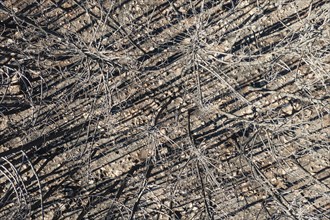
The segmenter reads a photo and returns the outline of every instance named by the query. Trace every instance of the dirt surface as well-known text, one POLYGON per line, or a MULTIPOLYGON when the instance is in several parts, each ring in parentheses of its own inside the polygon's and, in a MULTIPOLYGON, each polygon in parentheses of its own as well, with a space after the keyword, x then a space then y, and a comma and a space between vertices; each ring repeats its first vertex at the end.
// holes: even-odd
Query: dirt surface
POLYGON ((0 219, 300 219, 330 219, 330 213, 330 118, 329 114, 330 106, 330 2, 325 0, 237 1, 130 0, 104 1, 66 0, 22 1, 8 0, 0 3, 0 219))

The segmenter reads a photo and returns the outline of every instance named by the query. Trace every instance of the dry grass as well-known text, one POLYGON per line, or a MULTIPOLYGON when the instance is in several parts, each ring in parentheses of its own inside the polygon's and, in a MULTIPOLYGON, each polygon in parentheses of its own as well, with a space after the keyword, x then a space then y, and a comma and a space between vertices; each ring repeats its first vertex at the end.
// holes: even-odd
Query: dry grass
POLYGON ((0 211, 1 219, 300 219, 329 219, 329 162, 330 119, 329 115, 330 51, 330 4, 326 1, 309 0, 267 1, 181 1, 141 1, 6 1, 0 4, 0 211))

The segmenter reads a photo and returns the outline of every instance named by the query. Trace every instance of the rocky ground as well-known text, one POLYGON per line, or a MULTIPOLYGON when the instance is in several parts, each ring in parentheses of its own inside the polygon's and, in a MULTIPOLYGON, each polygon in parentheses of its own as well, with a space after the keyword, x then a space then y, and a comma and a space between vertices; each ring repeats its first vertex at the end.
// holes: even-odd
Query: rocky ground
POLYGON ((100 1, 72 0, 16 1, 11 0, 0 2, 0 219, 300 219, 330 219, 330 145, 330 103, 330 2, 321 0, 261 0, 222 1, 206 0, 132 0, 100 1))

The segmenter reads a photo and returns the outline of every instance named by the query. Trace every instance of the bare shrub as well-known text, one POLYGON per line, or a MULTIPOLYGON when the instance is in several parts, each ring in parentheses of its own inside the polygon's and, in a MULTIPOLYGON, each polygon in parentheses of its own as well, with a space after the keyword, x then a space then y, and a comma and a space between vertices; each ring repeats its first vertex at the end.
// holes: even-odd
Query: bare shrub
POLYGON ((135 1, 5 1, 0 4, 0 142, 0 217, 4 219, 249 219, 329 219, 328 203, 329 199, 329 73, 330 51, 329 2, 320 0, 296 1, 181 1, 135 1))

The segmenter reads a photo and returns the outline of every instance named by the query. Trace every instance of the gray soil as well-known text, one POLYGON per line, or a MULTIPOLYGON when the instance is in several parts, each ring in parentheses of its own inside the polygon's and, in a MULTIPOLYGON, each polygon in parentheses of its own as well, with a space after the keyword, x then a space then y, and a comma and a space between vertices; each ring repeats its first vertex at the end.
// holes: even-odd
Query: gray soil
POLYGON ((0 1, 0 219, 224 219, 330 219, 330 91, 330 2, 322 0, 243 0, 239 1, 189 0, 138 0, 96 1, 74 0, 14 1, 0 1))

